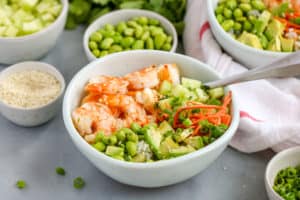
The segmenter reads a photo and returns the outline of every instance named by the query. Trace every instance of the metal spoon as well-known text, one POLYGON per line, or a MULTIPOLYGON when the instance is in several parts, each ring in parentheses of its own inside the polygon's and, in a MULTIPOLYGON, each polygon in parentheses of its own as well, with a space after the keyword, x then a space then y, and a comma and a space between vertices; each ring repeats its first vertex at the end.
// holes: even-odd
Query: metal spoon
POLYGON ((218 80, 206 83, 205 84, 206 87, 213 88, 238 83, 255 80, 269 78, 284 78, 288 77, 299 76, 300 74, 300 51, 297 51, 269 65, 253 69, 243 73, 238 74, 218 80))

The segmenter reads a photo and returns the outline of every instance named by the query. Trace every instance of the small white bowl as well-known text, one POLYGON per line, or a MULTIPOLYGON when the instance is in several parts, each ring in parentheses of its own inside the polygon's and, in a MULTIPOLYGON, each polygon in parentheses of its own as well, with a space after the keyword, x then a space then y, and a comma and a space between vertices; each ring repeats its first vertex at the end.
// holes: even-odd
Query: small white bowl
POLYGON ((38 62, 23 62, 11 66, 7 68, 0 73, 0 81, 5 78, 11 74, 28 70, 36 70, 49 73, 55 77, 59 81, 61 86, 61 90, 58 96, 47 104, 39 107, 31 108, 23 108, 15 107, 4 102, 0 100, 0 111, 2 115, 12 122, 16 124, 21 126, 30 127, 40 125, 48 121, 54 117, 56 113, 61 109, 61 103, 62 95, 64 91, 65 87, 65 81, 61 73, 53 66, 46 63, 38 62))
POLYGON ((215 37, 221 46, 234 58, 249 68, 254 68, 268 65, 290 54, 285 52, 276 52, 264 50, 257 49, 246 45, 236 40, 229 35, 221 26, 217 20, 215 14, 215 9, 217 5, 220 0, 207 0, 208 19, 213 33, 215 37))
POLYGON ((93 22, 86 30, 84 34, 83 43, 84 49, 86 54, 89 61, 92 61, 97 59, 92 53, 89 48, 89 41, 90 35, 98 30, 105 25, 108 24, 116 25, 118 23, 122 21, 127 21, 135 17, 142 16, 143 16, 156 19, 160 21, 162 26, 167 33, 172 36, 173 40, 172 47, 170 51, 168 52, 175 52, 177 47, 178 39, 176 30, 172 23, 169 20, 162 16, 154 12, 138 9, 121 9, 123 10, 119 10, 111 12, 102 16, 93 22))
POLYGON ((274 156, 268 164, 266 169, 265 176, 265 185, 269 199, 272 200, 284 200, 281 196, 274 191, 273 188, 274 181, 276 177, 280 170, 284 169, 290 166, 294 167, 300 165, 300 146, 296 147, 294 147, 283 151, 274 156))
MULTIPOLYGON (((181 157, 149 163, 134 163, 121 161, 111 158, 104 154, 99 152, 84 140, 80 135, 74 126, 71 115, 72 111, 78 106, 83 94, 85 85, 92 76, 99 75, 104 75, 121 76, 153 64, 174 63, 178 65, 182 76, 188 77, 204 81, 214 80, 219 78, 218 74, 212 68, 197 60, 187 56, 170 52, 150 50, 134 50, 111 54, 95 61, 82 68, 72 79, 65 93, 63 105, 63 116, 65 125, 70 136, 73 142, 80 152, 85 156, 99 169, 104 173, 119 182, 135 186, 146 187, 157 187, 171 185, 189 179, 202 171, 217 159, 224 150, 233 136, 237 128, 239 121, 239 111, 237 107, 234 94, 233 95, 233 102, 231 106, 232 122, 228 130, 219 138, 214 142, 199 150, 181 157)), ((226 88, 227 91, 231 88, 226 88)))
POLYGON ((55 44, 58 38, 61 34, 63 30, 65 25, 68 12, 68 4, 69 6, 68 0, 61 0, 62 5, 63 7, 61 12, 57 19, 53 23, 47 27, 38 32, 33 34, 20 37, 8 38, 4 37, 0 37, 0 63, 5 64, 13 64, 22 61, 31 60, 35 60, 40 58, 46 54, 55 44))

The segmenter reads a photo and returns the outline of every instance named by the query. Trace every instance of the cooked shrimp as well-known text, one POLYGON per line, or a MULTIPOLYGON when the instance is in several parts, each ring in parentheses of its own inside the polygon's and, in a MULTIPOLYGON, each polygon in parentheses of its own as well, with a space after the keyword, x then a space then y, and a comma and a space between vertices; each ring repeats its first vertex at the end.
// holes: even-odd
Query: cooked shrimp
POLYGON ((126 94, 128 90, 127 89, 129 82, 123 79, 124 78, 117 77, 105 76, 101 75, 103 76, 98 76, 91 79, 85 89, 87 91, 91 93, 100 94, 126 94))
POLYGON ((156 66, 154 65, 143 69, 142 70, 133 72, 126 75, 125 78, 129 83, 128 88, 131 90, 140 90, 146 88, 153 88, 159 85, 159 80, 156 66))
POLYGON ((180 78, 179 71, 178 67, 174 64, 163 64, 165 65, 160 65, 158 68, 158 75, 161 82, 165 80, 166 80, 174 84, 179 84, 180 82, 180 78))
POLYGON ((87 135, 94 134, 100 130, 102 130, 108 135, 112 133, 115 129, 116 125, 116 121, 111 112, 111 111, 106 105, 98 103, 92 102, 87 102, 89 103, 85 103, 75 110, 73 111, 72 116, 73 121, 80 134, 83 136, 87 135))
POLYGON ((158 101, 159 99, 159 95, 157 91, 149 88, 146 88, 142 91, 140 91, 136 92, 135 96, 135 100, 139 103, 144 107, 146 111, 152 114, 156 113, 155 112, 155 105, 158 101))

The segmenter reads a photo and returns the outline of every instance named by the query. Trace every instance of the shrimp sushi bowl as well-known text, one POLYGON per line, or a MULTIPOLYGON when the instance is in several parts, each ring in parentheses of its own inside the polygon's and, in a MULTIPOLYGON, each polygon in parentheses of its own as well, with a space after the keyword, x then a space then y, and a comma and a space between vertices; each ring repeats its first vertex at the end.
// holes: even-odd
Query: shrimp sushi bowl
POLYGON ((202 84, 207 81, 218 79, 217 74, 207 66, 199 61, 183 55, 158 51, 144 51, 143 50, 118 53, 93 62, 88 65, 75 75, 69 85, 64 98, 63 111, 64 121, 71 138, 77 147, 96 167, 109 176, 116 180, 126 184, 144 187, 156 187, 174 184, 192 177, 204 169, 216 159, 226 147, 237 128, 239 117, 232 92, 229 88, 220 88, 208 89, 202 84))

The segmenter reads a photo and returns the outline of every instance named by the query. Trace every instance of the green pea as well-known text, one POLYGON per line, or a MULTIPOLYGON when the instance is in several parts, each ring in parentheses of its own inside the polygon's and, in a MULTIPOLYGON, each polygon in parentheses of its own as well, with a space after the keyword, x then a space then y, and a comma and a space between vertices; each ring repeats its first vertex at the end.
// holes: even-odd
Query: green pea
POLYGON ((228 0, 226 3, 227 8, 231 9, 232 10, 236 8, 237 6, 237 1, 235 0, 228 0))
POLYGON ((260 0, 253 0, 251 3, 251 4, 255 10, 256 9, 260 11, 262 11, 266 8, 265 7, 264 3, 260 0))
POLYGON ((253 26, 252 25, 249 21, 245 21, 243 25, 244 30, 249 31, 251 31, 253 26))
POLYGON ((245 12, 249 12, 252 8, 250 4, 246 3, 241 3, 239 6, 241 10, 243 10, 245 12))
POLYGON ((148 23, 151 25, 152 25, 156 26, 160 24, 159 20, 151 18, 151 20, 150 18, 148 23))
POLYGON ((140 132, 141 128, 141 127, 137 122, 136 124, 135 122, 131 124, 130 128, 136 133, 140 132))
POLYGON ((137 40, 133 43, 132 48, 133 49, 144 49, 144 41, 142 40, 137 40))
POLYGON ((126 143, 126 149, 129 155, 131 156, 135 156, 137 153, 137 144, 135 142, 129 141, 127 142, 126 143))
POLYGON ((109 144, 111 145, 115 145, 118 141, 116 136, 115 135, 111 135, 109 138, 109 144))
POLYGON ((94 41, 90 41, 89 44, 89 48, 92 50, 98 49, 98 46, 96 42, 94 41))
POLYGON ((98 58, 99 56, 100 58, 100 50, 96 49, 95 48, 92 52, 94 56, 98 58))
POLYGON ((148 18, 144 16, 142 16, 138 18, 137 21, 139 24, 143 25, 147 25, 148 23, 148 18))
POLYGON ((149 31, 145 31, 141 37, 141 40, 146 41, 150 36, 150 32, 149 31))
POLYGON ((229 31, 232 27, 233 29, 234 23, 234 21, 232 20, 225 20, 221 25, 225 31, 229 31))
POLYGON ((218 14, 216 17, 218 22, 221 23, 224 21, 224 18, 222 14, 218 14))
POLYGON ((94 148, 101 152, 104 152, 106 147, 106 145, 102 142, 98 142, 92 146, 94 147, 94 148))
POLYGON ((103 57, 109 54, 109 52, 105 50, 106 51, 101 51, 100 56, 101 57, 103 57))
POLYGON ((162 50, 166 51, 170 51, 172 47, 170 43, 166 43, 162 46, 162 50))
POLYGON ((114 26, 111 24, 106 24, 104 27, 105 30, 110 31, 114 31, 114 26))
POLYGON ((240 8, 236 8, 233 13, 234 17, 236 18, 243 17, 243 12, 240 8))
POLYGON ((224 5, 218 5, 216 9, 215 8, 215 13, 218 14, 223 14, 224 9, 224 5))
POLYGON ((225 8, 223 13, 224 17, 228 19, 232 17, 232 11, 230 9, 226 8, 225 8))
POLYGON ((123 33, 124 33, 125 36, 133 36, 134 32, 134 29, 130 28, 126 28, 123 33))
POLYGON ((235 31, 241 31, 242 29, 242 24, 238 22, 235 22, 233 28, 235 31))
POLYGON ((126 133, 122 130, 119 130, 116 134, 118 140, 122 142, 125 141, 126 137, 126 133))
POLYGON ((127 27, 126 23, 125 22, 121 22, 117 24, 117 28, 116 28, 119 33, 123 33, 124 31, 127 27))
POLYGON ((111 53, 119 52, 123 50, 123 48, 119 45, 112 45, 109 51, 111 53))
POLYGON ((139 39, 140 38, 142 37, 143 33, 143 28, 141 26, 137 26, 135 30, 135 37, 139 39))
POLYGON ((91 41, 100 42, 101 42, 102 38, 103 38, 102 34, 98 32, 95 32, 91 35, 90 39, 91 41))
POLYGON ((105 38, 101 43, 100 47, 102 47, 100 48, 106 50, 110 48, 114 41, 112 38, 105 38))
POLYGON ((155 34, 154 41, 154 45, 156 49, 161 49, 162 46, 165 42, 167 38, 168 37, 164 34, 157 34, 156 36, 155 34))
POLYGON ((131 46, 134 42, 134 38, 132 37, 125 37, 121 42, 121 44, 123 48, 127 48, 131 47, 131 46))
POLYGON ((148 38, 146 41, 146 49, 154 49, 154 42, 152 38, 148 38))

